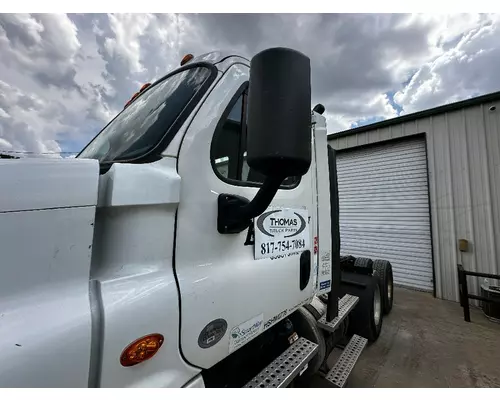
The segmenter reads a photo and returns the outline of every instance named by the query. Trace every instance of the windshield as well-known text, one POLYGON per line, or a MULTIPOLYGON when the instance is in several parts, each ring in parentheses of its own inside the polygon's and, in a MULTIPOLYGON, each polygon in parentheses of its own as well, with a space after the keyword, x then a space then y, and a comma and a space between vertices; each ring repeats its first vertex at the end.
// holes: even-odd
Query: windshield
POLYGON ((169 131, 180 114, 211 75, 211 71, 208 67, 198 66, 177 73, 166 78, 149 88, 138 97, 101 131, 99 135, 77 156, 81 158, 88 158, 97 159, 101 162, 126 161, 135 159, 149 153, 169 131))

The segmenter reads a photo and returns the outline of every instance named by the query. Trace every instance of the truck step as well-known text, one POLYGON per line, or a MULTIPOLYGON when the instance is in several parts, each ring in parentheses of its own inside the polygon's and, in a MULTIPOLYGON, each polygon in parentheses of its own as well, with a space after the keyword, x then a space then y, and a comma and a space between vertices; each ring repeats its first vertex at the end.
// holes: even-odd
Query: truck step
POLYGON ((308 363, 318 351, 318 345, 302 337, 296 341, 277 358, 244 386, 246 388, 276 388, 288 386, 292 380, 304 371, 307 367, 308 363))
POLYGON ((334 367, 329 371, 325 378, 329 383, 335 387, 341 388, 345 386, 346 382, 360 355, 364 349, 367 343, 367 339, 357 335, 353 335, 347 346, 346 346, 334 367))
POLYGON ((326 320, 326 314, 321 317, 318 321, 318 326, 326 331, 333 332, 337 329, 340 324, 352 310, 355 307, 359 300, 357 296, 346 294, 339 301, 339 307, 338 316, 328 323, 326 320))

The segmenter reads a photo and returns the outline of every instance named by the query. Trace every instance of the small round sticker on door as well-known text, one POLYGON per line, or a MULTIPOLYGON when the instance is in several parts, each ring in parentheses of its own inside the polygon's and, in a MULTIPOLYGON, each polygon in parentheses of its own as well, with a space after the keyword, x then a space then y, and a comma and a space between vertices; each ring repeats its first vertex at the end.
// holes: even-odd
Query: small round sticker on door
POLYGON ((205 326, 205 327, 201 332, 198 339, 198 343, 199 347, 206 349, 211 347, 218 343, 222 338, 225 334, 227 329, 227 322, 223 319, 216 319, 205 326))

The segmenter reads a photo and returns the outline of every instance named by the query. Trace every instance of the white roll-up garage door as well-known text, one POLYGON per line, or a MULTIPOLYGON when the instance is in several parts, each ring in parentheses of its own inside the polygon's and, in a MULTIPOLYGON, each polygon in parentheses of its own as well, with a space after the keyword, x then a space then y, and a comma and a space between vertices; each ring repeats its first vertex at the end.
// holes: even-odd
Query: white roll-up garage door
POLYGON ((431 239, 425 140, 419 139, 365 148, 341 151, 337 155, 340 211, 341 254, 374 259, 388 259, 392 265, 395 284, 432 292, 433 285, 431 239))

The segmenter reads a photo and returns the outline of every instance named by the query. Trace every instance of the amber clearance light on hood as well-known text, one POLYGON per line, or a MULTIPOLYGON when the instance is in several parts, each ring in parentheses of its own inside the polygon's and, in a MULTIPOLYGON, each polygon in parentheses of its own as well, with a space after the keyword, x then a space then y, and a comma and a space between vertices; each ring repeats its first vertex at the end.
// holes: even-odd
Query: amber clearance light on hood
POLYGON ((158 352, 164 341, 163 335, 159 334, 150 334, 136 340, 127 346, 123 351, 120 358, 120 362, 122 366, 127 367, 138 364, 151 358, 158 352))

